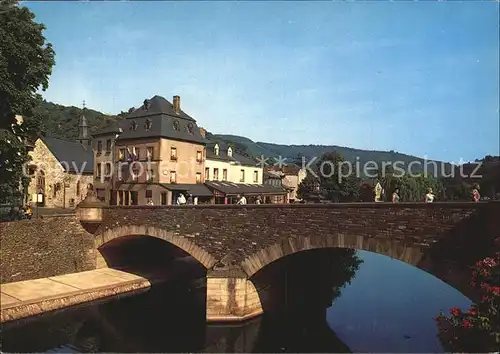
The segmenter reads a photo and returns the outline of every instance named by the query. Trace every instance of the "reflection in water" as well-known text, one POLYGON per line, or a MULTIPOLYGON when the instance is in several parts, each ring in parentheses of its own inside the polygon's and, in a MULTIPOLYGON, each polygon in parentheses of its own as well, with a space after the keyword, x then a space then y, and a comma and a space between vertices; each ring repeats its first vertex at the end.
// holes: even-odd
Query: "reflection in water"
POLYGON ((67 310, 22 324, 8 325, 3 328, 3 351, 30 352, 51 351, 74 352, 347 352, 351 351, 392 352, 421 352, 442 351, 436 338, 436 330, 432 317, 442 308, 448 308, 459 304, 468 305, 468 301, 457 292, 431 276, 398 261, 364 252, 357 253, 364 261, 361 265, 354 253, 347 250, 332 249, 303 252, 273 263, 252 278, 259 290, 266 315, 241 324, 231 325, 205 325, 205 294, 204 281, 183 280, 156 286, 149 292, 112 302, 67 310), (355 276, 352 285, 341 288, 355 276))
POLYGON ((442 347, 437 337, 437 328, 433 319, 441 310, 447 312, 450 307, 468 308, 471 302, 459 292, 433 276, 398 260, 365 251, 359 251, 358 254, 364 261, 352 285, 342 290, 342 295, 328 311, 328 323, 344 342, 348 343, 352 350, 356 352, 443 352, 442 347))

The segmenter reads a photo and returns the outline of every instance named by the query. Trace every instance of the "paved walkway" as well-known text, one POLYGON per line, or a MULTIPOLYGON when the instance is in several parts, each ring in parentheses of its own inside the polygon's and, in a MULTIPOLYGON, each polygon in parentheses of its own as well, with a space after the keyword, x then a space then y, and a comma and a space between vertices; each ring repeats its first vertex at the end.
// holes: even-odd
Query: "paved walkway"
POLYGON ((8 283, 0 285, 1 323, 36 315, 82 303, 143 289, 148 289, 152 285, 147 278, 141 276, 110 268, 104 268, 95 270, 52 277, 39 279, 8 283))

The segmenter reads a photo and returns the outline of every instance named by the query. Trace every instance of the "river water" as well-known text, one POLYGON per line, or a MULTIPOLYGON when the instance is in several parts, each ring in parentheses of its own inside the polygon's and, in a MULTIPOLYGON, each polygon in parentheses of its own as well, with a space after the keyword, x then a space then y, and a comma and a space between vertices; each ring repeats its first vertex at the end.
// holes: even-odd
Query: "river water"
POLYGON ((93 304, 63 311, 26 322, 8 325, 2 328, 2 351, 7 352, 420 352, 444 352, 437 337, 437 331, 433 318, 440 310, 447 311, 452 307, 467 308, 471 303, 466 297, 440 280, 416 268, 391 258, 363 251, 339 254, 340 250, 335 250, 331 253, 311 251, 289 257, 287 261, 274 262, 261 278, 254 278, 256 286, 261 292, 265 315, 237 325, 205 324, 204 289, 197 289, 185 282, 164 284, 142 294, 102 304, 93 304))

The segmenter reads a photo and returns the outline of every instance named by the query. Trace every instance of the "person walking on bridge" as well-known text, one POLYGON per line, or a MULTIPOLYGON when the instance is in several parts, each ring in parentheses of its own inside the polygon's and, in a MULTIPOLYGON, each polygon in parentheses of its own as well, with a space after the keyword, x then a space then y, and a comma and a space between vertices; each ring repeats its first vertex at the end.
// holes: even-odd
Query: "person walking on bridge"
POLYGON ((434 196, 433 191, 431 187, 430 189, 429 187, 428 192, 425 196, 425 202, 428 203, 433 203, 433 202, 435 198, 435 194, 434 196))
POLYGON ((473 189, 472 192, 472 198, 474 202, 479 202, 480 200, 479 186, 476 184, 473 189))
POLYGON ((396 188, 392 195, 392 202, 394 203, 398 203, 400 201, 399 190, 400 189, 396 188))

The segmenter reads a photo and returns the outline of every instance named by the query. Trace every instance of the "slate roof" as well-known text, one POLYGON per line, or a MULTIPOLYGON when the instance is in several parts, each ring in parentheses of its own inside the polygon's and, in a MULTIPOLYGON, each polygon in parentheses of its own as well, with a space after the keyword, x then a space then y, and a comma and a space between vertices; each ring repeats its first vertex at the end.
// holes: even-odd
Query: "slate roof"
POLYGON ((90 145, 85 149, 79 142, 67 141, 51 137, 43 137, 42 140, 51 152, 56 158, 62 164, 64 168, 69 167, 69 172, 79 173, 77 172, 93 173, 93 167, 94 163, 93 156, 93 152, 90 145), (66 166, 67 163, 70 166, 66 166))
POLYGON ((299 172, 301 168, 301 167, 294 163, 292 163, 284 162, 287 163, 280 167, 278 166, 274 166, 274 171, 281 171, 283 174, 288 175, 297 175, 299 172))
POLYGON ((109 135, 121 133, 120 129, 117 123, 114 124, 108 127, 106 127, 93 134, 92 133, 93 137, 101 136, 105 135, 109 135))
POLYGON ((224 161, 237 163, 241 165, 248 166, 253 166, 255 167, 259 165, 257 162, 251 159, 240 154, 236 153, 234 147, 232 149, 232 156, 228 156, 228 151, 229 145, 222 143, 218 143, 213 141, 209 141, 206 145, 206 158, 209 159, 224 161), (219 155, 215 154, 214 148, 216 144, 219 146, 219 155))
POLYGON ((249 194, 258 195, 262 194, 266 195, 282 195, 287 193, 285 189, 278 187, 268 185, 256 184, 250 184, 226 182, 219 182, 211 181, 209 182, 205 182, 205 184, 208 188, 213 189, 227 195, 249 194))
POLYGON ((208 142, 201 134, 195 120, 191 117, 181 110, 178 115, 174 112, 172 103, 160 96, 156 95, 149 100, 149 106, 146 108, 144 104, 127 115, 123 120, 119 122, 119 126, 123 131, 117 140, 144 138, 157 137, 203 144, 208 142), (147 130, 148 121, 151 126, 147 130))
POLYGON ((171 191, 176 191, 188 193, 192 194, 195 198, 196 196, 201 197, 212 197, 213 193, 203 184, 161 184, 161 186, 171 191))

